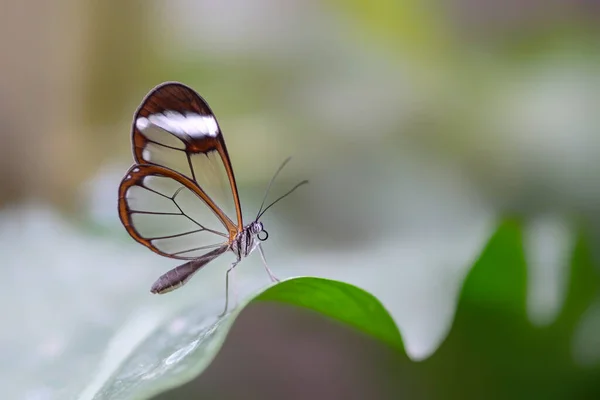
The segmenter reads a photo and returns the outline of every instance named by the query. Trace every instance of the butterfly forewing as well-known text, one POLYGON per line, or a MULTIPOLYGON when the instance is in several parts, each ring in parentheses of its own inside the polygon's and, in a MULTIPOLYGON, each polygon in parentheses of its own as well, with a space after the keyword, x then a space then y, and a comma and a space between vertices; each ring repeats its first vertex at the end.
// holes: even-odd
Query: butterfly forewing
POLYGON ((186 86, 178 83, 167 83, 157 87, 145 98, 134 117, 132 133, 132 142, 135 161, 139 164, 149 164, 162 166, 171 169, 188 178, 204 191, 218 207, 230 216, 236 213, 235 224, 227 225, 230 235, 240 231, 243 225, 236 184, 226 147, 216 119, 206 102, 194 91, 186 86))

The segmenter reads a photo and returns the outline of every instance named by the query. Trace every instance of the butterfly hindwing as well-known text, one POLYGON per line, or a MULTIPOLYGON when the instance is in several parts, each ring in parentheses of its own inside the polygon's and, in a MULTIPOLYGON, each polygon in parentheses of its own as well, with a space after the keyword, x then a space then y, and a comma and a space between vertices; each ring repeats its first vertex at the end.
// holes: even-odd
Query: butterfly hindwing
POLYGON ((167 257, 190 260, 198 257, 210 250, 229 242, 229 230, 235 228, 234 224, 193 181, 170 169, 152 165, 133 165, 121 183, 119 190, 119 215, 123 224, 133 238, 157 253, 167 257))

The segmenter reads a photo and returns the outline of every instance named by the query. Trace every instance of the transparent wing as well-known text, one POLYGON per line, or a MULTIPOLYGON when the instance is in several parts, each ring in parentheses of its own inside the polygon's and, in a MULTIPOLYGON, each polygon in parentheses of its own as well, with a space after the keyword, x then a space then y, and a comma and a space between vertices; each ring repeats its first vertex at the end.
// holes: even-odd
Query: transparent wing
POLYGON ((180 83, 170 82, 158 86, 149 93, 135 113, 132 130, 132 143, 134 158, 137 164, 145 164, 156 165, 168 168, 188 178, 205 192, 225 214, 231 215, 236 214, 236 224, 230 223, 229 217, 225 222, 232 236, 243 229, 243 224, 237 188, 233 171, 225 143, 216 119, 206 102, 192 89, 180 83))
POLYGON ((209 250, 228 246, 230 236, 229 227, 234 225, 205 192, 193 181, 170 169, 154 165, 133 165, 119 186, 119 216, 127 231, 135 240, 161 255, 177 259, 192 260, 204 255, 209 250))

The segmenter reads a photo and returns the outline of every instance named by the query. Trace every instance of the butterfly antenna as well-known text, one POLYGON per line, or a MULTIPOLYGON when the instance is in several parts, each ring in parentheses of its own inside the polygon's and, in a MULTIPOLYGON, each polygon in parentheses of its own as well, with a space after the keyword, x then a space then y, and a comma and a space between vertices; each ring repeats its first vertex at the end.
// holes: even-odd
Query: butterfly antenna
POLYGON ((291 159, 291 157, 288 157, 288 158, 284 160, 271 179, 266 190, 264 197, 259 210, 257 214, 257 218, 255 219, 258 219, 261 214, 264 205, 271 187, 274 181, 280 172, 284 167, 291 159))
POLYGON ((278 198, 274 201, 261 212, 258 215, 256 219, 257 220, 272 206, 281 200, 289 195, 299 187, 305 184, 308 184, 309 182, 308 180, 304 180, 302 181, 296 185, 290 190, 283 195, 278 198))

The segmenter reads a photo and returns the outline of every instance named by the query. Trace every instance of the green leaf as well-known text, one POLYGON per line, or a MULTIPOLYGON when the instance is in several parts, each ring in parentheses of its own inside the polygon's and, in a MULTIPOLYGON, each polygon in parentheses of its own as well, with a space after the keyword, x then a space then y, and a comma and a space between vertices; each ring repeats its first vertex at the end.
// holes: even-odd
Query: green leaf
POLYGON ((580 236, 572 257, 572 276, 566 301, 556 321, 547 327, 536 327, 529 320, 526 310, 527 282, 527 268, 523 251, 521 222, 507 219, 500 227, 470 272, 464 284, 452 329, 444 342, 433 356, 417 367, 424 377, 444 377, 437 382, 435 397, 447 397, 449 393, 460 394, 461 398, 538 398, 551 399, 574 398, 597 398, 600 393, 597 383, 600 376, 600 368, 583 369, 575 364, 571 353, 571 344, 574 326, 599 290, 599 284, 584 235, 580 236))
MULTIPOLYGON (((381 341, 400 351, 404 350, 399 330, 390 315, 374 296, 352 285, 336 281, 318 278, 302 277, 284 281, 268 288, 227 316, 220 319, 208 314, 206 308, 194 307, 186 308, 154 328, 140 340, 130 353, 116 362, 107 357, 106 367, 99 372, 99 376, 79 399, 144 399, 183 384, 193 379, 205 370, 219 351, 238 314, 249 304, 259 302, 279 302, 316 311, 381 341)), ((132 342, 123 338, 122 342, 132 342)))
POLYGON ((373 295, 355 286, 342 282, 319 278, 295 278, 271 287, 256 297, 253 301, 273 301, 286 303, 316 311, 333 319, 349 325, 356 329, 381 341, 398 350, 405 352, 399 330, 391 316, 373 295))

